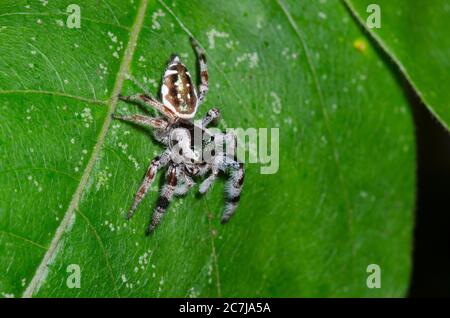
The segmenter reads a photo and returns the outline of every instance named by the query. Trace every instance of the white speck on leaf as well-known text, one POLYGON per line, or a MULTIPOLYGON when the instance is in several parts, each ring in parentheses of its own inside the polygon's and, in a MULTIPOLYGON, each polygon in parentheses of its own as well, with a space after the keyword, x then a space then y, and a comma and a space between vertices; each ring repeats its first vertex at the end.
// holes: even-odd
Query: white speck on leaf
POLYGON ((107 166, 104 170, 98 173, 98 180, 96 184, 96 187, 97 191, 106 186, 107 189, 107 183, 110 177, 112 177, 112 173, 110 172, 108 167, 107 166))
POLYGON ((161 25, 158 20, 159 17, 164 17, 165 15, 165 13, 160 9, 156 11, 152 14, 152 29, 157 30, 161 29, 161 25))
POLYGON ((280 114, 281 112, 282 106, 280 97, 274 92, 273 91, 269 93, 272 98, 272 109, 275 114, 280 114))
POLYGON ((251 53, 246 53, 238 57, 235 63, 235 65, 236 67, 240 65, 242 62, 247 61, 249 62, 248 66, 250 67, 248 68, 254 68, 258 66, 259 58, 257 53, 255 52, 251 53))
POLYGON ((319 12, 318 14, 319 18, 323 19, 324 20, 328 19, 327 18, 327 15, 323 12, 319 12))
POLYGON ((216 30, 217 29, 211 29, 211 30, 207 32, 207 35, 210 49, 214 49, 215 47, 215 42, 216 38, 228 38, 229 36, 229 34, 225 32, 221 32, 216 30))

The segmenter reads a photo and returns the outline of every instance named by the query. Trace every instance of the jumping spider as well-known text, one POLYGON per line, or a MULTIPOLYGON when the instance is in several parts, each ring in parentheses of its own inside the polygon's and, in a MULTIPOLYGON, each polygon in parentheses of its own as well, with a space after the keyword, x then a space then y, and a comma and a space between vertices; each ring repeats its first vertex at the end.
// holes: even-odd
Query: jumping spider
POLYGON ((133 203, 126 217, 131 218, 139 204, 146 194, 159 168, 167 167, 166 179, 150 224, 147 230, 149 235, 156 227, 165 213, 174 195, 184 195, 195 183, 193 179, 211 173, 200 185, 199 190, 201 194, 206 193, 220 172, 228 174, 228 179, 225 192, 226 203, 221 220, 222 224, 226 223, 234 213, 238 204, 244 180, 244 167, 228 149, 216 153, 212 152, 213 156, 205 161, 193 148, 194 131, 200 131, 202 135, 201 147, 209 147, 232 142, 235 150, 236 139, 235 134, 213 133, 206 128, 211 122, 221 116, 217 108, 210 109, 202 120, 194 123, 193 119, 198 108, 203 102, 208 89, 208 75, 206 58, 204 52, 195 41, 191 38, 192 47, 196 53, 200 72, 200 83, 197 91, 192 81, 190 73, 177 55, 172 56, 163 76, 160 94, 162 103, 148 93, 129 96, 118 96, 123 101, 141 105, 145 108, 158 111, 163 117, 151 117, 139 115, 123 116, 113 115, 114 118, 154 129, 154 138, 168 148, 163 153, 153 159, 137 192, 133 203))

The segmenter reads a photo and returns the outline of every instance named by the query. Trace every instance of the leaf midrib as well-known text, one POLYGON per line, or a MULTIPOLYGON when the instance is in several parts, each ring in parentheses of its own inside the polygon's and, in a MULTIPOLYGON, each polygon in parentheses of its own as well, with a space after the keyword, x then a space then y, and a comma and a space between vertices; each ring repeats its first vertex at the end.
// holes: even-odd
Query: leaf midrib
POLYGON ((113 90, 109 101, 108 110, 93 151, 68 208, 60 224, 57 229, 46 253, 45 254, 34 275, 23 294, 22 297, 27 298, 32 297, 37 290, 41 283, 45 279, 49 261, 52 259, 57 249, 57 247, 77 208, 84 190, 103 145, 112 120, 112 115, 118 103, 118 96, 129 71, 131 63, 136 46, 139 34, 142 28, 148 3, 148 0, 141 0, 140 4, 137 11, 136 17, 131 29, 127 46, 120 65, 119 71, 116 77, 113 90))

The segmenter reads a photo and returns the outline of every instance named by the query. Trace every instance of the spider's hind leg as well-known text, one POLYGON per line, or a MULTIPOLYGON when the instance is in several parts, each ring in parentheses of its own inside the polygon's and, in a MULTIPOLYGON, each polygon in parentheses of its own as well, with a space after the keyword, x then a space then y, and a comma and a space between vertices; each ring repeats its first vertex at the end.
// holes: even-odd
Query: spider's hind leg
POLYGON ((218 174, 219 174, 219 170, 213 165, 211 174, 200 184, 199 189, 200 194, 205 194, 211 187, 211 186, 217 178, 218 174))
POLYGON ((198 100, 198 101, 200 105, 203 101, 208 91, 208 72, 206 56, 204 51, 192 37, 189 39, 191 40, 191 44, 196 53, 200 70, 200 84, 198 88, 199 93, 198 100))

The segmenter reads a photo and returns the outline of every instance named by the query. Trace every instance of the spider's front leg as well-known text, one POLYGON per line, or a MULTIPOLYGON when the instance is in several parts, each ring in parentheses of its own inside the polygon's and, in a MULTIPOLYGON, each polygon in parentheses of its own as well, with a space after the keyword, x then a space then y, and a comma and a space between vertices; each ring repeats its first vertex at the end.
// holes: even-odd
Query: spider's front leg
POLYGON ((172 120, 176 118, 174 118, 174 114, 167 109, 164 105, 151 96, 144 94, 134 94, 136 95, 127 96, 119 95, 119 99, 126 102, 140 105, 146 109, 150 111, 154 110, 155 109, 168 118, 172 119, 172 120))
POLYGON ((173 197, 176 187, 178 183, 178 178, 177 167, 172 165, 168 169, 166 182, 163 187, 158 201, 157 206, 153 214, 151 222, 147 230, 146 234, 148 235, 152 233, 156 227, 160 222, 166 211, 173 197))
POLYGON ((225 208, 222 216, 221 223, 225 225, 234 213, 238 205, 243 185, 245 171, 242 163, 230 158, 228 154, 224 153, 219 153, 214 159, 211 165, 212 172, 200 185, 199 190, 202 194, 208 191, 212 184, 217 178, 219 171, 229 172, 229 175, 227 183, 225 187, 225 208))
POLYGON ((170 158, 170 152, 166 151, 160 156, 155 157, 152 161, 145 175, 144 179, 137 192, 135 196, 134 201, 130 209, 127 214, 127 219, 130 219, 133 215, 138 206, 147 193, 149 188, 153 181, 159 168, 164 167, 169 162, 170 158))

